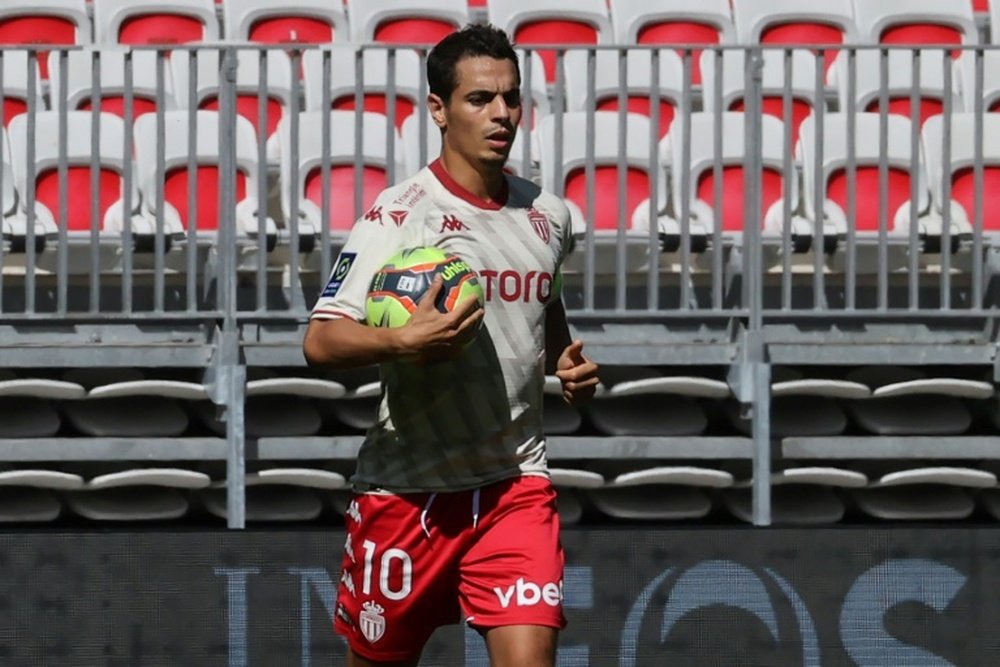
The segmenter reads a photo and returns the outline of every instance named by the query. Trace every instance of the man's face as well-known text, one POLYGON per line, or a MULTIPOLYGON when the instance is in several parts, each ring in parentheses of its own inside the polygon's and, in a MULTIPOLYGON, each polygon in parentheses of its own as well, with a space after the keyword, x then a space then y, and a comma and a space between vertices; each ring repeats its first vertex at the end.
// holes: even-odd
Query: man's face
POLYGON ((446 129, 443 139, 447 149, 460 155, 470 163, 494 163, 501 167, 506 162, 522 113, 518 75, 514 63, 507 59, 499 60, 484 56, 462 58, 456 65, 457 85, 449 99, 435 103, 432 95, 432 112, 437 125, 446 129))

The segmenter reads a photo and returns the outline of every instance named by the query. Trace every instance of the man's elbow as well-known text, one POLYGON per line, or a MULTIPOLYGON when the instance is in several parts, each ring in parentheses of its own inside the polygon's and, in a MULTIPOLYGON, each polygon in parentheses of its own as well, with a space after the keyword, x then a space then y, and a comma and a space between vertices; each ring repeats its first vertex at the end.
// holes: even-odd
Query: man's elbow
POLYGON ((313 367, 329 367, 332 361, 325 345, 322 344, 318 328, 314 323, 310 323, 306 331, 303 341, 302 347, 303 355, 308 366, 313 367))

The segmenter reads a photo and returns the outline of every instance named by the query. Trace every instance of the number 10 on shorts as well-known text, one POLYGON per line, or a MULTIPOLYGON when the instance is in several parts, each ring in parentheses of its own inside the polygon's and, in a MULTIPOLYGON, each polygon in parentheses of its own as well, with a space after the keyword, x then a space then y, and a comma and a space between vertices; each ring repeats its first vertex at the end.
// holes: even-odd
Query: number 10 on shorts
MULTIPOLYGON (((384 551, 379 559, 378 574, 379 591, 388 600, 398 601, 407 597, 412 592, 412 560, 407 552, 398 548, 389 548, 384 551), (390 585, 390 576, 394 567, 400 568, 399 585, 398 589, 393 589, 390 585)), ((363 543, 364 555, 364 566, 362 586, 363 595, 371 595, 372 581, 374 577, 374 565, 377 548, 376 543, 366 539, 363 543)))

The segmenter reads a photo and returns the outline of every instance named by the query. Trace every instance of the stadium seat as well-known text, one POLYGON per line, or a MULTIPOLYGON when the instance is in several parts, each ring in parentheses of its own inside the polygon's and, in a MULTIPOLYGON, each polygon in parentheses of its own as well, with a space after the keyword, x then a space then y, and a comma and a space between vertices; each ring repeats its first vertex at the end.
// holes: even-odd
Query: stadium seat
MULTIPOLYGON (((132 164, 124 159, 125 127, 120 117, 103 111, 96 116, 99 135, 98 154, 92 154, 93 113, 86 111, 68 111, 66 117, 66 158, 67 162, 66 219, 60 219, 60 193, 58 168, 60 153, 60 114, 54 110, 36 114, 33 138, 28 135, 28 115, 16 117, 9 126, 11 152, 17 189, 22 195, 22 207, 27 207, 27 189, 33 186, 37 216, 47 225, 63 225, 71 236, 89 243, 91 228, 96 228, 107 238, 111 249, 120 249, 120 235, 123 231, 125 219, 123 191, 125 171, 134 169, 132 164), (97 196, 93 196, 91 166, 97 166, 97 196), (28 141, 34 141, 34 163, 28 165, 28 141), (95 206, 97 218, 93 218, 95 206)), ((152 220, 141 213, 139 193, 133 178, 129 214, 132 232, 138 242, 154 234, 155 228, 152 220)))
MULTIPOLYGON (((804 3, 797 0, 733 0, 732 7, 737 40, 742 44, 792 45, 811 44, 821 45, 844 44, 858 44, 861 38, 854 20, 854 11, 850 0, 830 0, 814 3, 804 3)), ((824 65, 828 73, 833 62, 836 49, 824 50, 824 65)))
MULTIPOLYGON (((92 106, 95 91, 100 110, 125 118, 126 62, 131 59, 132 121, 144 114, 157 111, 158 84, 157 59, 163 57, 154 51, 142 50, 131 51, 111 46, 101 46, 66 52, 66 92, 62 91, 60 79, 60 52, 49 53, 49 70, 51 74, 51 92, 52 108, 57 109, 64 93, 68 110, 89 110, 92 106), (95 90, 93 74, 94 63, 98 60, 99 66, 100 86, 95 90)), ((162 66, 163 110, 172 110, 178 108, 174 93, 174 85, 169 64, 166 60, 162 66)))
MULTIPOLYGON (((624 58, 627 69, 626 85, 622 86, 619 77, 620 51, 596 50, 594 54, 594 89, 592 93, 593 104, 597 110, 612 111, 619 108, 619 91, 625 91, 625 108, 630 112, 636 113, 652 118, 652 50, 630 50, 624 58)), ((663 138, 668 132, 683 98, 683 71, 680 57, 671 50, 659 50, 658 113, 659 138, 663 138)), ((566 54, 566 86, 567 110, 573 112, 586 111, 591 94, 588 90, 588 71, 590 56, 587 51, 573 51, 566 54)))
POLYGON ((325 0, 298 0, 286 3, 276 3, 271 0, 222 0, 222 12, 226 38, 232 41, 247 41, 265 43, 328 43, 334 41, 350 41, 350 33, 346 14, 342 3, 325 0))
MULTIPOLYGON (((380 191, 404 178, 405 166, 401 141, 382 114, 362 111, 361 140, 362 176, 355 179, 355 163, 356 111, 329 111, 330 134, 327 143, 331 168, 328 182, 324 183, 322 178, 323 142, 322 135, 323 111, 316 111, 300 113, 297 142, 293 143, 290 119, 284 119, 279 125, 282 189, 282 208, 286 221, 292 218, 292 201, 297 201, 300 229, 309 228, 319 231, 324 225, 321 210, 323 189, 329 188, 330 212, 326 223, 335 234, 346 235, 355 222, 370 206, 380 191), (355 186, 362 188, 361 212, 355 211, 355 186), (298 170, 297 179, 292 179, 293 164, 298 170), (392 146, 387 145, 387 135, 392 135, 392 146)), ((382 215, 381 211, 373 210, 368 213, 376 217, 382 215)))
MULTIPOLYGON (((262 124, 267 143, 266 149, 268 162, 277 164, 278 154, 276 131, 278 124, 290 111, 292 104, 292 66, 289 56, 281 50, 266 50, 267 88, 262 91, 261 62, 261 51, 241 49, 236 52, 238 63, 235 82, 236 92, 236 112, 251 122, 256 134, 260 133, 262 124), (260 115, 261 96, 265 99, 266 122, 260 115)), ((195 99, 189 99, 191 64, 190 51, 175 52, 169 61, 179 109, 187 109, 192 106, 205 110, 219 110, 221 88, 219 79, 220 63, 220 52, 213 50, 198 51, 197 59, 195 99)))
MULTIPOLYGON (((18 194, 16 187, 16 179, 10 152, 10 143, 6 129, 0 131, 0 158, 2 156, 0 194, 0 209, 2 209, 2 221, 0 221, 0 237, 3 250, 8 253, 20 253, 26 251, 28 227, 27 204, 18 194)), ((57 232, 54 221, 43 213, 36 204, 34 228, 36 250, 42 250, 48 241, 53 240, 57 232)), ((7 270, 11 269, 15 263, 13 255, 4 257, 7 270)))
POLYGON ((351 28, 352 41, 358 43, 379 42, 434 45, 445 36, 469 23, 470 15, 466 0, 345 0, 351 28))
POLYGON ((389 109, 389 49, 366 49, 361 51, 351 46, 334 45, 320 50, 311 50, 303 53, 303 76, 305 108, 310 111, 318 111, 324 109, 323 75, 325 58, 329 58, 329 82, 328 109, 350 110, 355 108, 357 55, 363 52, 362 73, 363 79, 361 87, 364 110, 389 116, 391 111, 397 129, 422 103, 419 90, 421 75, 421 62, 416 52, 409 49, 391 49, 395 62, 392 82, 395 93, 394 109, 389 109))
POLYGON ((731 396, 728 385, 720 380, 705 377, 664 375, 655 369, 640 367, 602 367, 602 384, 607 384, 608 388, 597 393, 588 410, 591 421, 598 430, 607 435, 688 436, 701 434, 708 425, 707 416, 698 403, 704 399, 719 401, 731 396))
POLYGON ((3 52, 2 66, 3 86, 0 92, 0 111, 2 118, 0 125, 5 128, 13 118, 28 111, 29 101, 33 96, 35 111, 41 111, 47 108, 43 92, 43 82, 40 75, 39 62, 35 59, 30 59, 27 51, 12 49, 8 49, 3 52), (34 90, 29 90, 29 77, 30 69, 34 69, 34 90))
POLYGON ((958 67, 958 83, 965 112, 975 112, 977 95, 982 97, 982 107, 984 111, 993 112, 1000 112, 1000 51, 994 50, 983 50, 982 55, 982 87, 977 89, 976 82, 976 51, 964 52, 957 61, 958 67))
POLYGON ((953 520, 969 518, 974 509, 974 503, 969 494, 969 490, 990 489, 997 485, 996 475, 987 471, 968 468, 934 467, 894 471, 884 475, 866 487, 852 490, 851 495, 860 509, 867 514, 876 518, 895 521, 906 520, 953 520))
MULTIPOLYGON (((74 45, 90 44, 93 40, 87 4, 84 0, 39 0, 29 3, 0 3, 0 44, 7 45, 57 44, 74 45)), ((40 73, 43 78, 48 78, 46 52, 38 52, 40 73)))
MULTIPOLYGON (((703 51, 701 58, 703 109, 707 112, 744 110, 746 93, 745 52, 738 50, 722 51, 721 67, 722 71, 721 98, 717 98, 716 68, 717 52, 703 51)), ((817 92, 815 84, 816 70, 816 57, 809 51, 798 49, 791 52, 791 112, 788 120, 792 121, 792 142, 797 141, 799 128, 803 120, 812 113, 817 104, 825 104, 822 90, 817 92)), ((763 61, 761 72, 762 111, 785 122, 783 95, 785 88, 785 54, 783 50, 764 50, 761 54, 763 61)))
POLYGON ((196 401, 207 399, 207 391, 203 386, 193 383, 146 379, 141 372, 130 369, 91 369, 81 368, 66 373, 62 381, 75 382, 88 389, 85 399, 63 403, 62 407, 68 421, 78 432, 95 437, 174 437, 182 435, 189 426, 189 417, 179 401, 196 401))
MULTIPOLYGON (((888 168, 888 189, 886 202, 888 207, 887 232, 890 238, 909 239, 911 179, 916 178, 918 185, 918 200, 915 205, 919 216, 918 221, 920 238, 940 239, 941 220, 927 215, 929 204, 926 170, 922 153, 917 156, 917 172, 912 173, 911 137, 912 129, 908 118, 894 114, 887 114, 887 154, 880 157, 880 113, 857 113, 855 119, 854 147, 856 168, 855 188, 856 198, 855 230, 860 234, 876 234, 879 229, 879 212, 883 200, 880 194, 880 160, 884 159, 888 168)), ((825 224, 833 227, 842 234, 847 232, 849 212, 846 208, 848 184, 847 179, 848 143, 846 114, 826 114, 824 118, 821 175, 816 173, 816 119, 812 115, 802 123, 797 154, 803 168, 803 197, 806 216, 815 220, 818 208, 813 198, 816 179, 822 179, 826 196, 823 206, 825 224)), ((963 231, 955 227, 955 235, 963 231)))
MULTIPOLYGON (((889 113, 898 114, 911 119, 911 94, 915 86, 912 50, 890 50, 887 55, 887 66, 888 78, 883 86, 881 74, 881 56, 879 51, 863 49, 856 53, 855 94, 854 103, 856 112, 878 112, 881 102, 881 92, 884 88, 887 93, 887 108, 889 113)), ((921 49, 920 54, 918 101, 918 116, 921 126, 931 116, 942 113, 946 96, 952 96, 952 110, 961 109, 961 102, 957 94, 957 85, 953 85, 951 90, 945 90, 945 67, 951 67, 951 61, 944 62, 942 51, 937 49, 921 49)), ((849 83, 848 58, 840 58, 838 64, 838 96, 840 109, 846 112, 848 108, 849 83)))
POLYGON ((923 147, 927 159, 932 201, 938 214, 943 215, 944 204, 944 180, 950 181, 950 218, 964 229, 972 229, 976 210, 976 196, 974 168, 977 142, 980 147, 983 170, 983 189, 980 194, 983 220, 981 229, 994 235, 1000 232, 1000 201, 996 200, 1000 185, 1000 115, 986 113, 982 119, 982 135, 977 139, 975 132, 976 117, 971 113, 957 113, 951 116, 949 163, 950 173, 945 174, 944 116, 931 117, 924 125, 922 132, 923 147))
POLYGON ((594 230, 596 242, 602 244, 595 266, 600 273, 614 273, 617 264, 616 241, 620 223, 629 237, 626 261, 629 271, 646 265, 648 258, 649 227, 653 225, 664 234, 676 234, 677 230, 663 213, 668 200, 665 171, 661 167, 655 152, 651 163, 650 146, 656 136, 648 118, 634 113, 625 113, 625 137, 619 141, 619 112, 599 111, 593 115, 595 144, 591 149, 594 167, 594 211, 587 211, 588 193, 586 170, 588 145, 580 139, 587 136, 587 113, 573 112, 561 115, 561 136, 557 136, 557 116, 552 115, 542 119, 538 131, 540 173, 542 188, 562 196, 570 210, 574 235, 583 240, 589 226, 594 230), (650 205, 650 182, 655 178, 658 203, 650 205), (619 197, 625 197, 624 219, 619 222, 619 197), (624 191, 619 191, 619 165, 624 173, 624 191))
POLYGON ((96 0, 92 0, 96 43, 107 43, 162 45, 209 41, 216 41, 221 37, 213 0, 96 0))
MULTIPOLYGON (((488 0, 487 7, 490 22, 504 30, 519 47, 574 44, 614 44, 614 37, 605 0, 543 0, 532 2, 521 0, 488 0)), ((546 79, 550 84, 556 81, 556 53, 549 49, 537 50, 543 61, 546 79)))
MULTIPOLYGON (((70 401, 82 398, 86 395, 85 389, 76 383, 40 378, 18 378, 8 372, 2 372, 0 376, 0 421, 3 425, 3 438, 26 438, 51 437, 57 434, 63 422, 55 405, 55 401, 70 401)), ((5 473, 0 473, 0 486, 4 483, 5 473)))
MULTIPOLYGON (((730 44, 736 41, 729 0, 703 0, 695 4, 687 0, 659 0, 653 4, 645 0, 614 0, 610 5, 610 16, 616 43, 624 45, 697 44, 730 44)), ((691 53, 692 84, 697 85, 701 83, 700 50, 694 48, 691 53)), ((679 57, 683 53, 678 49, 679 57)))
MULTIPOLYGON (((687 196, 692 220, 704 234, 711 234, 717 223, 724 234, 731 235, 745 230, 744 202, 745 118, 743 112, 723 112, 719 120, 721 133, 722 199, 720 210, 716 210, 714 201, 715 179, 715 151, 716 115, 709 112, 695 112, 690 115, 690 134, 683 128, 683 119, 678 119, 665 147, 671 157, 674 213, 679 216, 683 208, 683 197, 687 196), (688 194, 683 192, 680 170, 685 168, 683 161, 684 141, 690 141, 689 184, 688 194)), ((761 212, 762 228, 773 236, 779 236, 783 229, 783 197, 791 198, 791 211, 797 210, 799 196, 797 178, 784 175, 785 135, 783 123, 775 117, 765 114, 761 120, 762 137, 761 212)), ((794 214, 790 222, 793 241, 797 246, 808 245, 813 233, 812 224, 794 214)))
POLYGON ((338 423, 358 432, 364 432, 374 424, 377 417, 377 409, 381 395, 381 385, 377 379, 352 386, 341 400, 326 402, 324 406, 328 412, 327 416, 334 418, 338 423))
MULTIPOLYGON (((859 488, 867 484, 867 476, 857 471, 828 467, 804 467, 783 469, 771 475, 771 520, 773 525, 818 525, 836 523, 842 519, 845 511, 844 503, 833 490, 843 488, 859 488)), ((735 482, 732 488, 723 492, 723 500, 727 509, 741 521, 752 523, 752 478, 735 482)))
MULTIPOLYGON (((346 487, 346 481, 343 476, 333 471, 303 468, 272 468, 248 473, 245 478, 246 490, 246 517, 248 521, 308 521, 316 519, 321 514, 323 507, 320 494, 338 493, 346 487)), ((200 494, 204 506, 210 513, 221 518, 226 518, 226 482, 222 480, 214 483, 200 494)))
MULTIPOLYGON (((413 114, 407 118, 402 127, 400 137, 405 168, 404 173, 408 176, 414 174, 439 156, 441 147, 441 131, 429 116, 426 120, 424 144, 424 158, 421 160, 421 152, 420 121, 419 114, 413 114)), ((530 163, 526 165, 523 159, 524 147, 523 131, 519 131, 514 140, 504 170, 514 175, 531 180, 531 167, 530 163)))
MULTIPOLYGON (((947 0, 880 0, 873 2, 866 0, 854 0, 854 13, 861 40, 881 44, 948 44, 975 45, 979 43, 979 33, 970 3, 947 0)), ((952 57, 958 57, 962 50, 955 49, 952 57)))
MULTIPOLYGON (((219 224, 219 135, 222 128, 218 112, 205 110, 195 112, 195 128, 190 125, 189 110, 177 110, 163 113, 163 173, 159 175, 157 144, 157 114, 147 114, 136 120, 134 128, 138 183, 145 211, 150 215, 156 214, 159 185, 162 177, 164 222, 169 229, 186 230, 190 227, 201 237, 214 240, 219 224), (196 202, 188 201, 188 180, 189 162, 194 168, 198 197, 196 202), (190 132, 194 132, 195 155, 188 155, 188 141, 190 132)), ((258 180, 260 176, 255 132, 250 121, 241 116, 236 116, 235 137, 236 172, 235 176, 236 222, 237 234, 243 238, 258 239, 258 180)), ((265 217, 263 226, 268 248, 273 247, 277 232, 274 220, 265 217)))
POLYGON ((983 400, 993 395, 993 388, 989 383, 953 378, 928 378, 919 370, 913 368, 873 366, 856 369, 847 374, 847 379, 865 384, 872 389, 872 396, 867 399, 844 402, 854 423, 871 433, 879 435, 957 435, 965 432, 973 423, 970 412, 963 400, 983 400))
POLYGON ((727 488, 733 484, 733 476, 725 471, 689 466, 665 466, 623 473, 613 478, 603 487, 587 491, 587 497, 602 513, 614 518, 644 520, 675 520, 703 518, 710 512, 712 504, 707 491, 727 488))

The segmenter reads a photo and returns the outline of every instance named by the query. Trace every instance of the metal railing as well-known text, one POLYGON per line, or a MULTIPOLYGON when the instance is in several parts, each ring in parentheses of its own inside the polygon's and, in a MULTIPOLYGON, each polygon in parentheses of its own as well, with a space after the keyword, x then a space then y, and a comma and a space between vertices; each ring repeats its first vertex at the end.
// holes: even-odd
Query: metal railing
MULTIPOLYGON (((522 49, 522 140, 510 158, 523 174, 568 197, 567 180, 582 174, 584 198, 575 201, 577 254, 566 268, 565 297, 573 323, 712 324, 719 341, 737 345, 730 377, 738 398, 754 413, 756 521, 767 524, 770 455, 768 326, 845 321, 920 325, 931 320, 984 323, 982 344, 993 345, 995 234, 988 224, 987 168, 1000 162, 987 137, 993 93, 983 65, 998 52, 990 46, 810 47, 840 53, 834 65, 805 48, 682 45, 675 48, 557 47, 549 85, 533 48, 522 49), (952 204, 954 147, 970 148, 960 168, 972 170, 971 211, 952 204), (920 102, 934 96, 923 76, 940 84, 940 134, 928 133, 920 102), (896 173, 907 174, 909 209, 889 210, 900 196, 896 173), (897 137, 895 101, 909 103, 908 130, 897 137), (873 61, 879 67, 874 98, 860 96, 873 61), (877 172, 877 190, 859 193, 859 171, 877 172), (829 187, 832 171, 845 189, 843 206, 832 203, 829 187), (596 225, 610 192, 614 205, 612 226, 596 225), (646 115, 625 113, 641 96, 653 100, 646 115), (861 194, 879 201, 875 225, 858 223, 872 218, 861 194), (842 137, 843 159, 830 159, 832 136, 842 137), (938 160, 936 183, 927 177, 928 159, 938 160), (901 62, 912 74, 900 93, 901 62), (803 102, 809 104, 809 121, 794 115, 803 102), (858 141, 875 121, 873 144, 858 141), (668 134, 661 133, 664 112, 673 115, 668 134), (742 217, 726 208, 739 195, 742 217), (742 86, 730 86, 733 65, 742 86), (642 176, 633 187, 629 169, 642 176), (610 76, 613 94, 602 93, 610 76)), ((243 398, 242 326, 303 322, 335 259, 348 227, 332 228, 331 219, 359 219, 366 211, 365 168, 374 167, 392 184, 435 157, 433 127, 422 101, 427 96, 426 51, 375 44, 305 48, 243 44, 217 46, 34 48, 0 50, 0 97, 23 96, 26 112, 16 119, 3 117, 3 244, 0 253, 0 326, 23 322, 161 323, 210 322, 216 329, 217 358, 208 376, 215 401, 229 410, 231 525, 242 525, 243 398), (384 95, 382 117, 364 113, 367 96, 384 95), (405 137, 398 131, 407 94, 414 111, 405 137), (121 117, 99 111, 110 96, 120 97, 121 117), (348 193, 333 187, 342 168, 354 177, 348 193), (44 58, 51 78, 39 77, 44 58)), ((5 355, 18 346, 13 330, 6 329, 5 355)), ((941 339, 926 338, 932 356, 941 339)), ((699 363, 697 354, 677 363, 699 363)))

